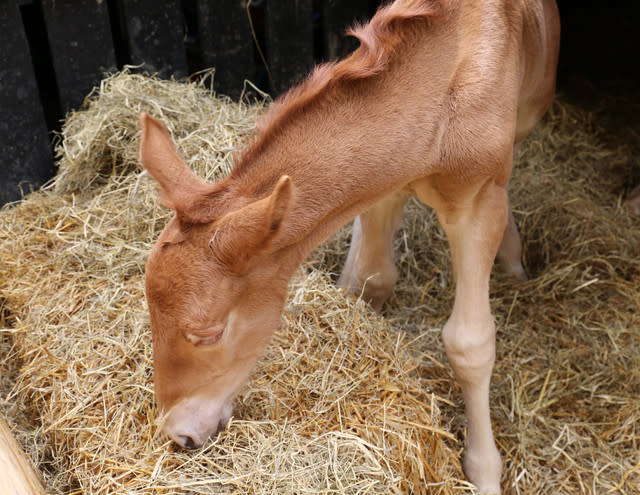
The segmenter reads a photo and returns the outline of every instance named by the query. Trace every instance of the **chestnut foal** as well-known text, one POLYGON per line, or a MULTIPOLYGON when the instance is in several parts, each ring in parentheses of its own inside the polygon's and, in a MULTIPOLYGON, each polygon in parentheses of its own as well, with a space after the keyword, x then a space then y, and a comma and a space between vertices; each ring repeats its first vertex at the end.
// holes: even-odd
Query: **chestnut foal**
POLYGON ((274 104, 261 121, 258 136, 237 159, 234 171, 223 181, 207 185, 197 178, 179 157, 163 124, 142 113, 141 163, 160 184, 162 201, 177 213, 162 231, 147 263, 146 288, 153 334, 156 396, 160 409, 166 413, 164 431, 183 447, 199 447, 231 418, 233 398, 240 390, 280 321, 289 278, 312 249, 356 215, 352 246, 339 284, 380 306, 390 293, 397 276, 391 246, 407 196, 413 194, 435 210, 450 243, 457 290, 452 313, 442 332, 445 349, 463 392, 468 422, 467 450, 464 465, 468 478, 483 492, 500 492, 501 460, 491 430, 489 388, 495 352, 495 328, 489 305, 488 289, 491 269, 496 255, 514 274, 522 276, 519 236, 508 205, 507 188, 515 146, 531 131, 553 98, 559 38, 559 20, 554 0, 399 0, 379 10, 369 24, 353 30, 361 46, 343 62, 318 66, 309 78, 274 104))

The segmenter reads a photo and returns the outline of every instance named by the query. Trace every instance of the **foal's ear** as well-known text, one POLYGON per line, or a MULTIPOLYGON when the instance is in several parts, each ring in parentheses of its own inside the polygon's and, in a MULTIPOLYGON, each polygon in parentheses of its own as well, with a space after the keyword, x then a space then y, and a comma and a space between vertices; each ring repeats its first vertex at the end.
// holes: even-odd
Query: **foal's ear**
POLYGON ((141 138, 140 147, 140 161, 142 165, 156 180, 160 186, 161 203, 175 211, 180 219, 188 223, 203 223, 210 220, 205 208, 205 198, 213 192, 212 186, 206 184, 198 178, 179 156, 169 132, 161 122, 142 111, 140 115, 141 138))
POLYGON ((250 259, 261 251, 272 246, 272 242, 280 231, 289 211, 293 192, 293 185, 289 176, 284 175, 278 181, 271 194, 223 217, 213 234, 209 244, 217 258, 233 272, 239 274, 244 273, 248 267, 250 259))
POLYGON ((274 235, 279 229, 289 210, 290 205, 293 193, 293 186, 290 176, 284 175, 279 179, 270 196, 265 199, 268 201, 267 215, 269 230, 268 234, 274 235))

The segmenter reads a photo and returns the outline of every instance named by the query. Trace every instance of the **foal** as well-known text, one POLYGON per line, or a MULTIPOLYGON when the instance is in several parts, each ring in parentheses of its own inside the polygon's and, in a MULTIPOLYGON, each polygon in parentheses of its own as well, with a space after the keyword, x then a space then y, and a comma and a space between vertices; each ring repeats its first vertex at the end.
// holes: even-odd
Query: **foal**
POLYGON ((361 293, 378 308, 391 291, 396 276, 391 245, 407 196, 413 194, 435 210, 450 243, 457 290, 452 313, 442 332, 446 352, 463 392, 468 422, 467 450, 464 465, 467 476, 483 492, 500 492, 501 460, 493 439, 489 407, 489 386, 495 351, 495 329, 488 298, 490 272, 496 254, 515 275, 522 275, 519 237, 510 212, 506 190, 515 146, 528 134, 552 101, 559 39, 559 21, 554 0, 399 0, 379 10, 370 23, 353 31, 361 46, 343 61, 318 67, 310 77, 274 104, 261 121, 259 134, 239 157, 231 174, 219 183, 204 184, 182 162, 165 127, 147 114, 142 113, 141 163, 160 184, 162 201, 177 213, 162 232, 148 260, 146 286, 153 334, 156 396, 160 409, 166 412, 165 432, 183 447, 199 447, 230 419, 233 401, 279 323, 289 278, 311 250, 356 215, 352 245, 339 284, 361 293))

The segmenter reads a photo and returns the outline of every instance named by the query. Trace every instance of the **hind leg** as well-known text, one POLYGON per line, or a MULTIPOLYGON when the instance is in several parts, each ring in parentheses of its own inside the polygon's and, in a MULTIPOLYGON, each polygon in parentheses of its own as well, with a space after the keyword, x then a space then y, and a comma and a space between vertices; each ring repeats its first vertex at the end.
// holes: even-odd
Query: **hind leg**
POLYGON ((360 295, 377 310, 381 309, 383 303, 390 295, 398 277, 394 259, 393 248, 394 237, 401 225, 403 209, 409 194, 403 192, 396 192, 386 197, 355 219, 350 249, 341 275, 338 281, 338 286, 344 288, 350 293, 360 295))

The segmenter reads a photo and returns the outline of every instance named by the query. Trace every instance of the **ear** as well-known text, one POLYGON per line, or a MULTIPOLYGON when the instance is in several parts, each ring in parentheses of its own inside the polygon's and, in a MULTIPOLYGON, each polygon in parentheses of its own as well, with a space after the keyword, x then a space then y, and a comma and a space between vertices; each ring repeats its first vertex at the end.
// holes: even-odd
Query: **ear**
POLYGON ((279 229, 289 210, 293 193, 293 187, 291 179, 289 176, 283 174, 277 182, 271 195, 265 200, 268 200, 268 209, 267 214, 269 229, 268 234, 275 235, 279 229))
POLYGON ((289 212, 293 193, 293 186, 290 177, 285 175, 280 178, 271 194, 265 198, 250 204, 223 217, 216 227, 209 244, 215 256, 234 273, 241 274, 245 272, 252 257, 270 246, 281 230, 284 222, 289 212))
POLYGON ((211 214, 207 212, 206 203, 207 197, 215 193, 215 185, 207 185, 198 178, 179 156, 169 133, 162 123, 144 112, 140 114, 141 139, 140 146, 140 161, 143 167, 156 179, 160 186, 161 203, 174 210, 182 221, 188 223, 203 223, 210 220, 211 214))

